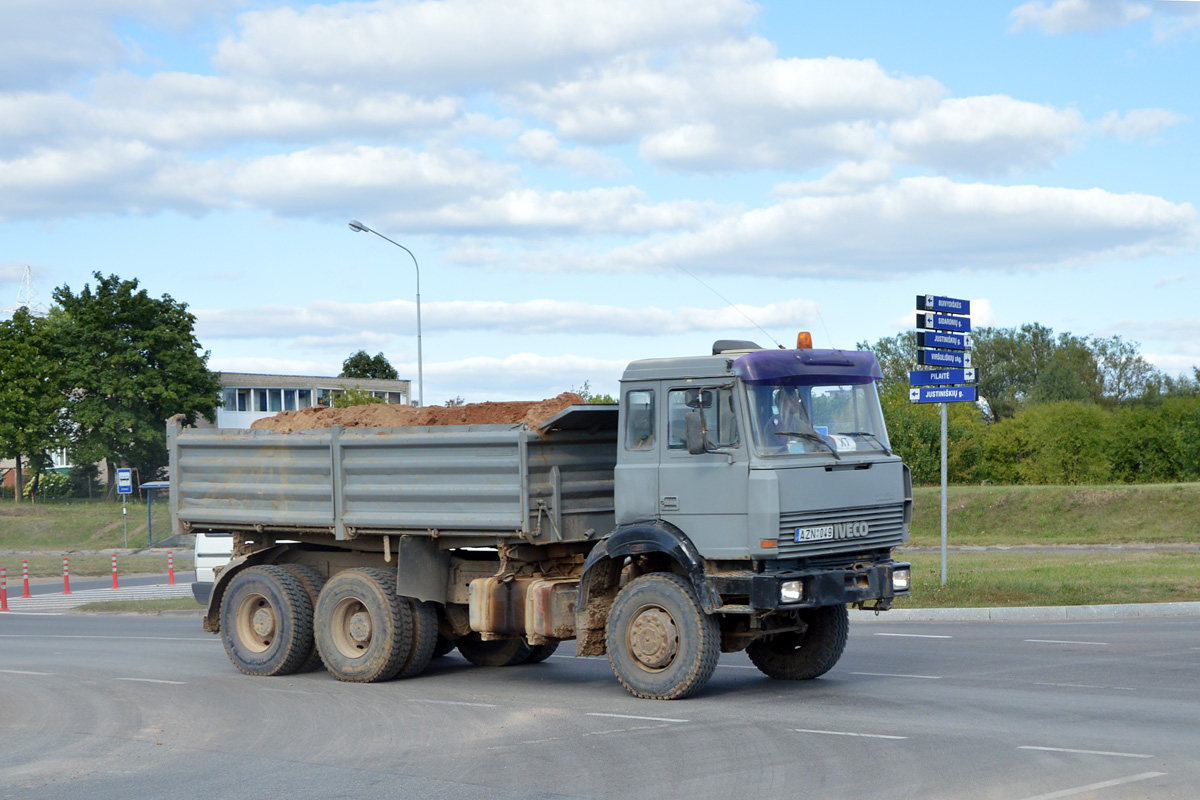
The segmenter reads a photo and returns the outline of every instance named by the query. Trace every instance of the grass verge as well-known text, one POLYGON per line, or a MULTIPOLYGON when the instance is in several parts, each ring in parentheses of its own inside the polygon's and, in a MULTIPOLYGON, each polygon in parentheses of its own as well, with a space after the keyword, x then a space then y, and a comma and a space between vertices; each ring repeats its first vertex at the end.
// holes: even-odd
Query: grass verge
MULTIPOLYGON (((1200 483, 1094 487, 1032 486, 950 486, 948 492, 948 538, 951 545, 997 545, 1161 543, 1200 543, 1200 483)), ((914 516, 911 532, 911 544, 930 546, 940 543, 940 487, 919 487, 914 490, 914 516)))
POLYGON ((198 611, 204 608, 191 598, 175 598, 173 599, 147 600, 128 600, 95 602, 78 606, 75 610, 87 613, 139 613, 152 614, 164 611, 186 610, 191 611, 198 611))
POLYGON ((1167 553, 1145 552, 1062 554, 1026 553, 953 553, 949 554, 948 583, 943 587, 940 582, 941 560, 939 554, 916 554, 901 557, 911 561, 913 569, 913 589, 910 597, 897 600, 896 608, 937 608, 1088 605, 1200 601, 1200 553, 1167 553))

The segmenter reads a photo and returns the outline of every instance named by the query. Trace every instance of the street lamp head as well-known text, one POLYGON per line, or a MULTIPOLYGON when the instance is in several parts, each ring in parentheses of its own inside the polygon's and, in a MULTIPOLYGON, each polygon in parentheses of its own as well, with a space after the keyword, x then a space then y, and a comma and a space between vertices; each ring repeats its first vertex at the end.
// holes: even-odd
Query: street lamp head
POLYGON ((357 232, 367 232, 370 230, 360 222, 356 220, 350 220, 349 225, 350 229, 357 232))

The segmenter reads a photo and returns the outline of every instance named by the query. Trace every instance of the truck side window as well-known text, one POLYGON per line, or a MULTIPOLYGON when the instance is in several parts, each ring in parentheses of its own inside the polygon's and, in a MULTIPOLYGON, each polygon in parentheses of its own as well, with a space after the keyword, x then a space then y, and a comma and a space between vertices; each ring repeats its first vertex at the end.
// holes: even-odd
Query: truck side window
POLYGON ((679 389, 670 391, 668 397, 668 449, 686 449, 686 413, 697 405, 704 416, 710 447, 725 448, 738 446, 739 438, 732 390, 728 388, 704 389, 699 395, 695 389, 679 389))
POLYGON ((654 448, 654 390, 635 390, 627 392, 626 397, 627 418, 625 444, 627 450, 649 450, 654 448))

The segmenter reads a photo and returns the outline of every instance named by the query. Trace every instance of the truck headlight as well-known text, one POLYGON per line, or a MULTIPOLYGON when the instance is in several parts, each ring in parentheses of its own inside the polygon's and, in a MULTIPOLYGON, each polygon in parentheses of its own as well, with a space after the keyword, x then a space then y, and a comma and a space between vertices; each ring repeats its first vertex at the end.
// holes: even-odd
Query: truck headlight
POLYGON ((909 591, 911 584, 911 571, 909 568, 895 569, 892 574, 892 584, 894 592, 900 592, 909 591))
POLYGON ((802 581, 797 580, 783 582, 780 586, 780 591, 779 595, 781 603, 786 604, 800 602, 803 598, 803 586, 802 581))

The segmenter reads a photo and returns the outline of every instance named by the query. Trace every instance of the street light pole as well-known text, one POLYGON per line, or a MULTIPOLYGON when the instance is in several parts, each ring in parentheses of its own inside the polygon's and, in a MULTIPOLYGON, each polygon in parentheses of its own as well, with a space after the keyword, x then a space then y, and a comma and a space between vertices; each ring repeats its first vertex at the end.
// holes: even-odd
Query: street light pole
POLYGON ((419 265, 415 256, 408 248, 355 220, 349 220, 349 228, 356 232, 369 232, 402 249, 409 254, 413 261, 416 272, 416 306, 417 328, 418 370, 418 405, 424 408, 423 395, 423 377, 421 329, 420 286, 420 280, 419 265))

